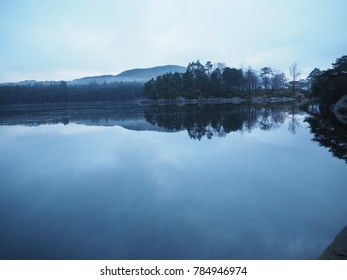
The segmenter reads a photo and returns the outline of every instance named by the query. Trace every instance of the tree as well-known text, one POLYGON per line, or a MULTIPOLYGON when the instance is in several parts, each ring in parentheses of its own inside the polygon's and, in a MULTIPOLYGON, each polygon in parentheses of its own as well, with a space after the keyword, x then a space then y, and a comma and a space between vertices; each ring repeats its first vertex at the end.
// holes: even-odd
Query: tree
POLYGON ((316 77, 320 75, 322 72, 320 69, 316 68, 315 69, 311 71, 307 78, 309 80, 312 82, 314 81, 316 77))
POLYGON ((285 73, 281 72, 277 70, 274 70, 272 78, 272 87, 274 90, 278 90, 279 89, 285 84, 286 80, 286 78, 285 73))
POLYGON ((205 68, 207 72, 208 76, 210 76, 212 68, 213 68, 213 66, 211 62, 212 61, 207 61, 205 65, 205 68))
POLYGON ((244 74, 245 79, 246 87, 248 91, 248 92, 255 91, 258 85, 258 77, 256 72, 249 66, 247 70, 244 74))
POLYGON ((243 81, 243 77, 242 70, 239 69, 226 67, 224 70, 223 75, 224 86, 226 91, 228 92, 232 91, 239 90, 242 85, 243 81))
POLYGON ((183 90, 185 93, 187 97, 191 97, 191 96, 193 89, 193 82, 194 78, 192 72, 191 72, 187 70, 182 76, 182 86, 183 90))
POLYGON ((220 62, 218 63, 213 64, 213 71, 217 69, 219 69, 221 73, 223 73, 225 68, 227 67, 225 63, 220 62))
POLYGON ((155 80, 152 78, 151 80, 147 81, 144 85, 143 93, 145 97, 147 97, 153 99, 159 97, 156 95, 155 86, 155 80))
POLYGON ((210 78, 210 85, 209 90, 213 96, 219 96, 222 92, 222 78, 223 80, 222 74, 219 68, 217 68, 211 73, 210 78))
POLYGON ((312 90, 312 84, 314 84, 315 83, 318 76, 321 75, 322 71, 321 73, 320 69, 316 68, 315 69, 311 71, 307 78, 307 79, 310 83, 310 87, 312 90))
POLYGON ((260 72, 260 77, 262 78, 265 89, 266 90, 268 90, 271 78, 273 74, 273 70, 269 67, 263 67, 260 72))
POLYGON ((201 64, 199 60, 198 59, 195 63, 194 61, 190 63, 189 64, 187 68, 187 72, 191 72, 193 76, 193 91, 197 93, 202 94, 205 90, 206 92, 208 78, 207 74, 205 72, 206 69, 205 69, 204 65, 201 64))
POLYGON ((181 93, 183 91, 182 74, 177 72, 176 72, 172 75, 173 89, 175 93, 181 93))
POLYGON ((346 76, 345 75, 347 74, 347 55, 345 55, 341 57, 336 59, 336 62, 331 65, 333 65, 333 69, 335 70, 337 74, 346 76))
POLYGON ((341 96, 347 92, 347 55, 337 58, 335 63, 332 64, 333 68, 323 71, 319 74, 315 75, 312 85, 312 91, 314 95, 321 97, 321 103, 328 106, 338 101, 341 96))
POLYGON ((295 83, 296 83, 298 78, 301 74, 300 70, 299 70, 296 62, 292 64, 289 68, 290 75, 292 79, 292 91, 294 94, 295 90, 295 83))

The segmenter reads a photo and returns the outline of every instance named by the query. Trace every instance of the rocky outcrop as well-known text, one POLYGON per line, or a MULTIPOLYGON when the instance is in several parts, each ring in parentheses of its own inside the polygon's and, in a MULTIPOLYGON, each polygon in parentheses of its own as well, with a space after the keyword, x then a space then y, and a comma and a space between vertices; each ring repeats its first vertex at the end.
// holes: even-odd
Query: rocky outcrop
POLYGON ((332 107, 332 111, 335 115, 337 119, 344 123, 347 123, 347 95, 343 95, 336 104, 332 107))
POLYGON ((323 253, 320 258, 320 259, 325 260, 347 260, 347 225, 336 237, 334 240, 327 248, 323 253))

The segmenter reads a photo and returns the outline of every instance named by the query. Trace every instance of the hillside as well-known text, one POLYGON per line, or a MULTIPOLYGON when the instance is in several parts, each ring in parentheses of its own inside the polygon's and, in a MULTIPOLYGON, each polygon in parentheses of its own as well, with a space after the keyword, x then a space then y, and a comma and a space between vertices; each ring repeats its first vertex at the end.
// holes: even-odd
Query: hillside
POLYGON ((186 71, 185 67, 174 65, 166 65, 164 66, 159 66, 150 68, 138 69, 133 69, 122 72, 117 75, 105 75, 101 76, 85 77, 80 79, 76 79, 67 83, 74 85, 80 85, 92 83, 102 84, 106 82, 107 83, 120 82, 145 82, 151 79, 169 72, 173 73, 178 72, 182 73, 186 71))

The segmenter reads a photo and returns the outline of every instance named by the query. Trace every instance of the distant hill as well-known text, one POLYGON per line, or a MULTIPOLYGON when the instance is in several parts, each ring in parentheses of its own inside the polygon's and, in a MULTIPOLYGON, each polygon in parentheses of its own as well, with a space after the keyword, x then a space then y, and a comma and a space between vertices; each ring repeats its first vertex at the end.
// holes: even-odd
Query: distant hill
MULTIPOLYGON (((149 80, 158 76, 162 75, 166 73, 172 73, 176 72, 183 73, 187 70, 185 67, 174 65, 166 65, 164 66, 158 66, 150 68, 136 69, 127 70, 117 75, 106 75, 86 77, 70 81, 66 81, 68 85, 87 85, 94 82, 98 84, 120 82, 142 82, 144 83, 149 80)), ((47 81, 25 80, 27 81, 5 83, 1 83, 0 86, 27 86, 42 85, 44 86, 60 84, 62 81, 47 81)))
POLYGON ((117 75, 106 75, 98 76, 86 77, 79 79, 75 79, 67 84, 77 85, 88 84, 94 82, 98 84, 118 82, 145 82, 151 79, 166 73, 172 73, 177 72, 182 73, 186 71, 185 67, 174 65, 167 65, 163 66, 158 66, 150 68, 138 69, 133 69, 122 72, 117 75))

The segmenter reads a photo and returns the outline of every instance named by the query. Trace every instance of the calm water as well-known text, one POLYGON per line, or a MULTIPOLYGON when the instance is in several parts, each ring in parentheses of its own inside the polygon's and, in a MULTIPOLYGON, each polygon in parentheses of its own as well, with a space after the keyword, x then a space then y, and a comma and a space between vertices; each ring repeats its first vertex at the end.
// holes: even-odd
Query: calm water
POLYGON ((347 166, 344 151, 333 146, 328 148, 311 139, 328 138, 317 133, 313 134, 314 120, 307 122, 308 114, 293 107, 263 107, 207 106, 203 107, 119 109, 114 113, 111 108, 105 116, 99 111, 75 111, 58 110, 47 120, 48 112, 2 112, 0 131, 0 259, 317 259, 339 230, 347 224, 347 166))

